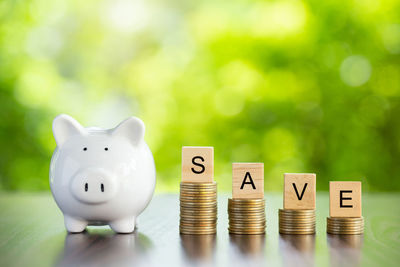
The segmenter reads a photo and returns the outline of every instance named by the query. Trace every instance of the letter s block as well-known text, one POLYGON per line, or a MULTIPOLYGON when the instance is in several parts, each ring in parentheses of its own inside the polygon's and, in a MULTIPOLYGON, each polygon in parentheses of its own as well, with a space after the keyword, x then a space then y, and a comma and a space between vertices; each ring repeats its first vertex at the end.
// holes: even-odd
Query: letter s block
POLYGON ((183 146, 182 149, 182 182, 191 182, 206 183, 213 182, 214 172, 214 147, 203 147, 187 146, 183 146))
POLYGON ((264 198, 264 163, 232 163, 232 198, 264 198))
POLYGON ((361 206, 361 182, 335 181, 331 181, 329 190, 330 192, 330 217, 362 217, 361 206))

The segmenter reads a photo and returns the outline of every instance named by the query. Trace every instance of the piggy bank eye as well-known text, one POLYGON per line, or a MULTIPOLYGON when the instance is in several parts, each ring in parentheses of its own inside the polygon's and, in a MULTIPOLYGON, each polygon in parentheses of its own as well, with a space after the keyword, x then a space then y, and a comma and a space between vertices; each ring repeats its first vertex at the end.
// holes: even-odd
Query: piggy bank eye
POLYGON ((86 151, 87 149, 87 147, 84 147, 83 150, 86 151))
POLYGON ((105 147, 104 150, 107 151, 108 151, 108 147, 105 147))

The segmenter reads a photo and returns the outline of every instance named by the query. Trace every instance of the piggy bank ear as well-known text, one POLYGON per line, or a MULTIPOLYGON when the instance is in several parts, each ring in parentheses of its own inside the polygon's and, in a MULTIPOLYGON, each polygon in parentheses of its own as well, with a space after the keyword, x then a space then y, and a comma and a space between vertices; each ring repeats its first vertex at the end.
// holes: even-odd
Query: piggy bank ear
POLYGON ((125 137, 129 140, 130 140, 133 145, 137 145, 144 138, 145 126, 143 122, 143 121, 138 118, 134 117, 130 117, 122 122, 116 127, 112 130, 112 135, 115 136, 121 136, 125 137))
POLYGON ((52 128, 54 137, 58 146, 61 147, 65 142, 67 140, 71 137, 77 135, 82 135, 86 134, 86 131, 84 127, 79 124, 76 120, 69 116, 64 114, 61 114, 54 119, 53 122, 52 128))

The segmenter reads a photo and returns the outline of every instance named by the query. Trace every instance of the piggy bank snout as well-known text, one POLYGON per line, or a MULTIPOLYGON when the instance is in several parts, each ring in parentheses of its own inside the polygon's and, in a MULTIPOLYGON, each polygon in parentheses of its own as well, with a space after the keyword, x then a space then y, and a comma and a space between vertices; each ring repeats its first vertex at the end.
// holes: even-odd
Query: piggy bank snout
POLYGON ((89 204, 97 204, 105 202, 109 200, 114 197, 117 191, 117 186, 116 180, 112 174, 104 170, 89 169, 78 172, 73 178, 71 182, 71 187, 70 187, 72 194, 78 201, 89 204))

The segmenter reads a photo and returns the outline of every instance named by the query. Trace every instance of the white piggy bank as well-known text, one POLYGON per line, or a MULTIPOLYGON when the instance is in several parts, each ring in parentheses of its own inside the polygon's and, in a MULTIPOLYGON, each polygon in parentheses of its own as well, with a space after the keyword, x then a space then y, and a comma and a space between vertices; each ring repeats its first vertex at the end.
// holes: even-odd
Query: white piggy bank
POLYGON ((50 172, 50 186, 54 199, 64 215, 65 228, 70 232, 83 232, 87 225, 103 225, 108 224, 117 233, 129 233, 134 231, 137 216, 143 211, 150 201, 154 191, 156 179, 155 166, 152 154, 144 139, 145 125, 139 118, 131 117, 121 123, 115 129, 84 128, 72 117, 65 115, 58 115, 53 122, 53 132, 57 145, 51 161, 50 172))

